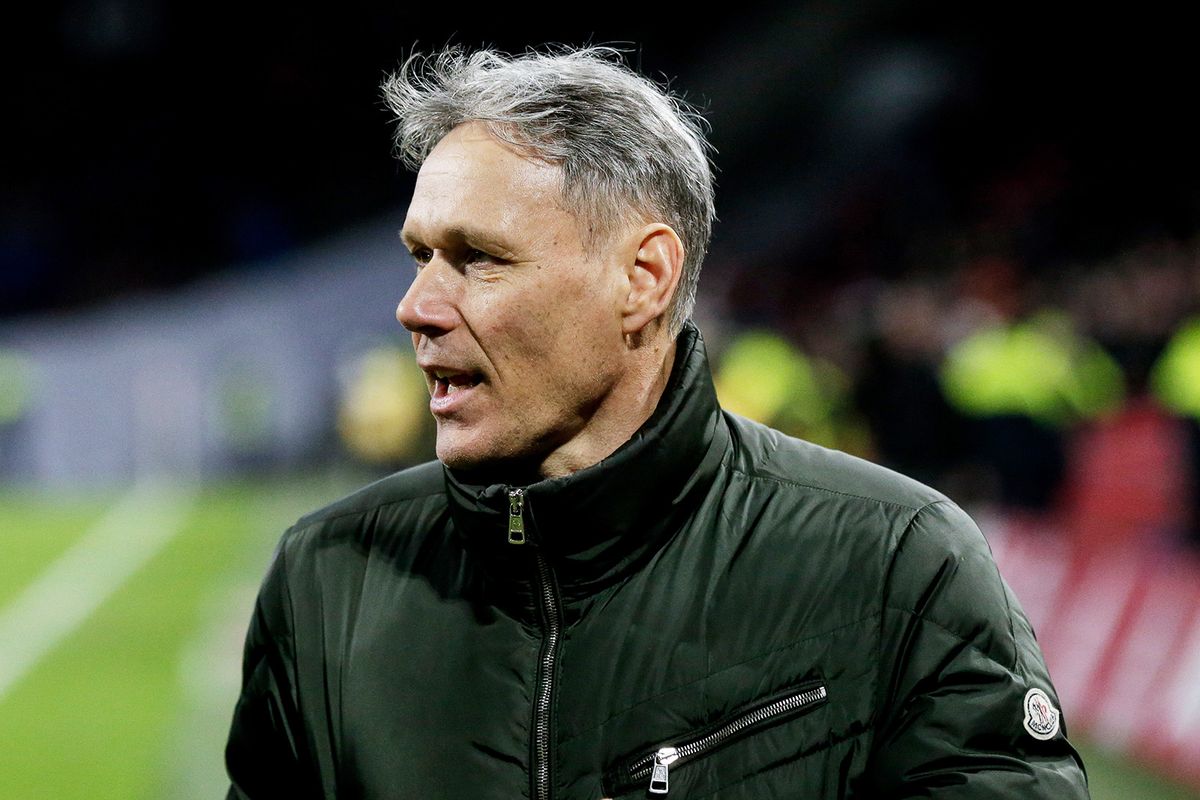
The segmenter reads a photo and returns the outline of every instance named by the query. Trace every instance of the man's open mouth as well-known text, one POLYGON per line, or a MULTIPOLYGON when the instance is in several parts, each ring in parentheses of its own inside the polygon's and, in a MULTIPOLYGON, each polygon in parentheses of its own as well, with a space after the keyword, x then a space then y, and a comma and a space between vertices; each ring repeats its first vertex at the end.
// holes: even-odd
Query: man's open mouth
POLYGON ((478 373, 453 373, 442 371, 438 371, 433 374, 434 381, 433 388, 433 398, 438 399, 452 396, 457 392, 474 386, 481 382, 482 378, 478 373))

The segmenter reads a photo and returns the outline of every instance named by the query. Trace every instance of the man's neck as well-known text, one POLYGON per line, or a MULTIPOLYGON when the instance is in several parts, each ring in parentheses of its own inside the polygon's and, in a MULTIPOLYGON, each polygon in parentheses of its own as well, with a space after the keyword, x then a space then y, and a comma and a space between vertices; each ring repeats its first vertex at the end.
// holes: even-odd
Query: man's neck
POLYGON ((598 463, 621 447, 654 413, 670 378, 675 359, 676 339, 663 337, 635 349, 631 354, 633 362, 577 435, 547 456, 537 470, 542 478, 562 477, 598 463))

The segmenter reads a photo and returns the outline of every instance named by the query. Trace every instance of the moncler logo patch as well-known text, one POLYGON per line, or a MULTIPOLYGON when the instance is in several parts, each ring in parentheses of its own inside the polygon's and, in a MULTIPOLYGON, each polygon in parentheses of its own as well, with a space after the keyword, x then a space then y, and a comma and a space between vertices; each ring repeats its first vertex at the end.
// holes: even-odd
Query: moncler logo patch
POLYGON ((1031 736, 1039 740, 1048 740, 1057 735, 1060 727, 1060 712, 1054 706, 1045 692, 1037 688, 1030 688, 1026 694, 1024 700, 1024 727, 1031 736))

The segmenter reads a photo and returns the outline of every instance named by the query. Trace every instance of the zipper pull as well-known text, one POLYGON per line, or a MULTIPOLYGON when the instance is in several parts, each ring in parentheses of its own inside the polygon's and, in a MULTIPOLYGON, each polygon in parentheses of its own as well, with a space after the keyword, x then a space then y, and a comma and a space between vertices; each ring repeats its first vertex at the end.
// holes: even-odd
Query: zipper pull
POLYGON ((668 794, 668 779, 669 765, 675 762, 678 758, 677 748, 673 747, 663 747, 656 752, 650 781, 649 792, 653 794, 668 794))
POLYGON ((525 529, 523 519, 524 497, 524 489, 516 488, 509 490, 509 495, 508 542, 515 545, 522 545, 526 543, 525 529))

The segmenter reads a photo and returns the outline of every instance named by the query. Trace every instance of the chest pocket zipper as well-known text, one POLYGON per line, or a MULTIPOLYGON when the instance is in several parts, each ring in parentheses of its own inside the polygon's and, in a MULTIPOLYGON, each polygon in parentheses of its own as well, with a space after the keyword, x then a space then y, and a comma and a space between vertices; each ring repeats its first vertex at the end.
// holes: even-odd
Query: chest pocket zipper
POLYGON ((668 794, 670 772, 673 767, 703 756, 726 744, 822 705, 827 700, 827 689, 822 681, 810 681, 783 694, 764 701, 678 741, 631 759, 605 775, 603 782, 607 796, 613 796, 630 791, 648 782, 649 794, 664 795, 668 794))

